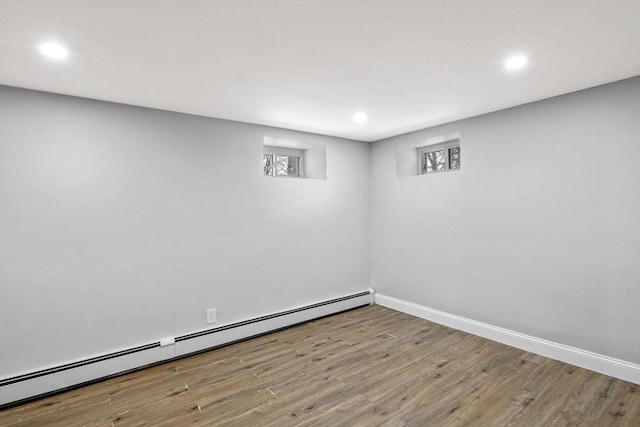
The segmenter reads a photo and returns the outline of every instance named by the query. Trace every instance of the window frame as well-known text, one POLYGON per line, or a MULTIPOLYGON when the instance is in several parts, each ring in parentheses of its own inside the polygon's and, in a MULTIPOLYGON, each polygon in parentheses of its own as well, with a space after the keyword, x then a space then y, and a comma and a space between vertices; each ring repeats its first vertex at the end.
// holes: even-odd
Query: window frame
POLYGON ((263 153, 263 176, 278 178, 304 178, 304 150, 300 150, 281 147, 264 146, 263 153), (298 175, 277 175, 277 156, 294 158, 298 158, 298 175), (264 174, 264 155, 272 155, 272 174, 264 174))
POLYGON ((418 175, 429 175, 434 173, 438 173, 454 171, 459 171, 461 167, 461 150, 460 139, 453 139, 445 142, 429 145, 418 147, 416 148, 417 152, 417 169, 418 175), (438 151, 444 151, 444 169, 427 172, 424 167, 425 155, 429 153, 437 152, 438 151), (450 150, 457 147, 459 151, 458 156, 458 168, 450 168, 450 150))

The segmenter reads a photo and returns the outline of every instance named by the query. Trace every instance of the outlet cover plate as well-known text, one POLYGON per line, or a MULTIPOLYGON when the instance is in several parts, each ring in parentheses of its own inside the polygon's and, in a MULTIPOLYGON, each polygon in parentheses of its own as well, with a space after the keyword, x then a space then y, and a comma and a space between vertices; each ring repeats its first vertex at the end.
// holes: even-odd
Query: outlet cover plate
POLYGON ((216 309, 214 308, 212 308, 207 310, 207 324, 211 324, 216 322, 216 309))

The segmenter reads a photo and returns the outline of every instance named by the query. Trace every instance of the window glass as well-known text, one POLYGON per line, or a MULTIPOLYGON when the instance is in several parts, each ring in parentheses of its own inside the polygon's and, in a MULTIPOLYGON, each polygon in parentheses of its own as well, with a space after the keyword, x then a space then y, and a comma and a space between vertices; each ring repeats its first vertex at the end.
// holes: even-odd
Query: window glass
POLYGON ((444 170, 445 164, 445 150, 438 150, 424 153, 423 166, 423 173, 428 173, 437 171, 444 170))
POLYGON ((267 175, 273 175, 273 154, 263 154, 263 162, 264 174, 267 175))
POLYGON ((449 169, 459 169, 460 167, 460 148, 459 146, 457 147, 453 147, 449 149, 449 169))
POLYGON ((299 157, 289 156, 276 155, 276 176, 299 176, 299 169, 300 159, 299 157))

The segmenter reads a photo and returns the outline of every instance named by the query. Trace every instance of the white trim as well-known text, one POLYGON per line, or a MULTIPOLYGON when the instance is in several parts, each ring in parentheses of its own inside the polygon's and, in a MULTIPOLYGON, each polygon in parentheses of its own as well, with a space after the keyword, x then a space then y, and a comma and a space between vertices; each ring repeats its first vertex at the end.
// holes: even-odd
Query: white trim
POLYGON ((351 297, 347 295, 348 299, 336 301, 327 300, 316 303, 325 305, 315 306, 311 304, 292 308, 289 313, 220 331, 176 342, 174 337, 166 337, 159 341, 156 347, 65 370, 10 384, 0 387, 0 405, 6 405, 20 400, 63 389, 130 370, 134 370, 172 358, 185 356, 197 352, 216 347, 318 318, 368 304, 374 304, 373 290, 369 289, 368 294, 351 297), (161 348, 161 342, 167 344, 161 348))
POLYGON ((630 382, 640 385, 640 365, 554 342, 462 317, 392 297, 376 293, 375 298, 376 304, 453 328, 527 351, 630 382))

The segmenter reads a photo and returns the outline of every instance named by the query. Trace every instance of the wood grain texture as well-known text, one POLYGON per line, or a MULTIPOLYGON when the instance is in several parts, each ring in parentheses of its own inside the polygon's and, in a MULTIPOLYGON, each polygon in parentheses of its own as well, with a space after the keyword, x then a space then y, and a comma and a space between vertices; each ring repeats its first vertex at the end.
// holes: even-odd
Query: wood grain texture
POLYGON ((0 412, 0 426, 303 426, 640 426, 640 387, 632 384, 455 330, 379 306, 367 306, 215 350, 150 368, 0 412))

